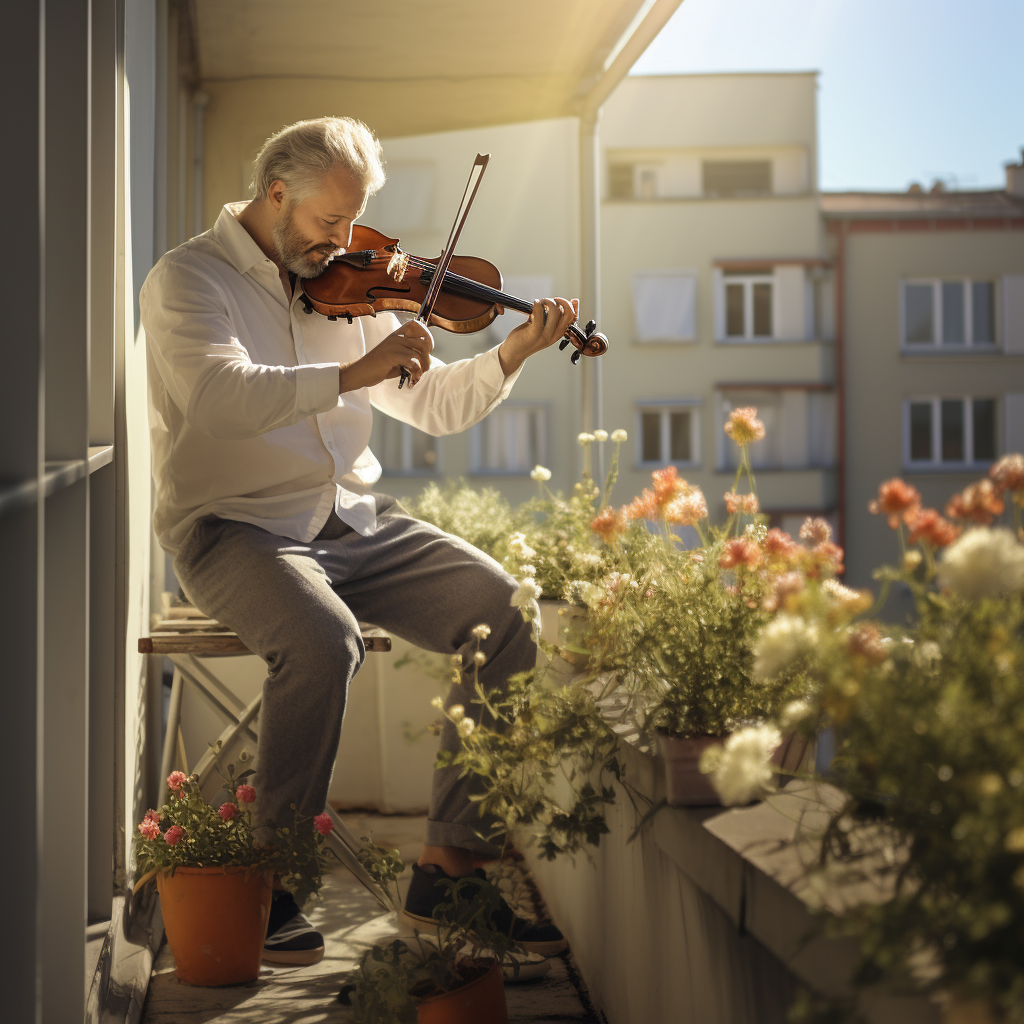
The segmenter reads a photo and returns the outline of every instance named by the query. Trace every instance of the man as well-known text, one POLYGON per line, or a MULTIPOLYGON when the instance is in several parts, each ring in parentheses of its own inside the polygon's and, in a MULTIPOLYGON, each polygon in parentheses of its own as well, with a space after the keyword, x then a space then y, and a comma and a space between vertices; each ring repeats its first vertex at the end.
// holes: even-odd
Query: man
MULTIPOLYGON (((255 836, 270 845, 276 827, 291 823, 293 803, 307 817, 323 811, 339 739, 348 685, 365 656, 357 621, 372 622, 428 650, 472 659, 474 626, 488 624, 480 682, 490 688, 534 664, 535 648, 529 627, 509 601, 516 584, 495 562, 469 545, 405 514, 392 498, 370 490, 382 471, 368 447, 373 406, 434 436, 467 429, 506 397, 525 359, 561 339, 574 317, 574 303, 556 297, 536 301, 531 318, 489 352, 446 366, 431 356, 432 338, 427 328, 387 313, 346 322, 303 313, 300 280, 316 277, 350 242, 352 225, 384 181, 380 147, 365 125, 346 117, 299 122, 269 138, 256 158, 253 201, 226 205, 212 229, 165 255, 148 276, 140 296, 148 347, 157 533, 186 595, 198 608, 228 626, 269 665, 260 717, 255 836), (404 366, 412 379, 400 390, 396 382, 404 366)), ((450 766, 434 774, 426 844, 413 874, 405 912, 426 921, 440 895, 436 880, 473 874, 473 857, 495 852, 477 836, 482 824, 470 796, 472 783, 450 766)), ((323 943, 286 892, 274 897, 265 958, 290 963, 314 963, 323 956, 323 943)), ((527 949, 549 955, 566 945, 557 929, 530 925, 506 910, 508 924, 527 949)), ((448 698, 479 718, 468 675, 448 698)), ((444 749, 457 750, 458 738, 450 722, 441 736, 444 749)))

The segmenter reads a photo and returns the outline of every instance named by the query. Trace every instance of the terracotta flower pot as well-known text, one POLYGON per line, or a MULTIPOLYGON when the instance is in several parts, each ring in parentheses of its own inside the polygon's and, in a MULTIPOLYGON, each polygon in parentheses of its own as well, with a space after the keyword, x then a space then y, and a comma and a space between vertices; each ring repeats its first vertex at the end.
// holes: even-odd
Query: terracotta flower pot
POLYGON ((175 959, 177 978, 192 985, 219 986, 251 982, 257 979, 269 917, 272 889, 272 874, 242 867, 180 867, 172 874, 163 871, 156 877, 163 919, 168 941, 175 959))
POLYGON ((501 968, 497 961, 493 961, 491 967, 479 977, 452 991, 425 998, 417 1006, 418 1024, 509 1024, 501 968))
MULTIPOLYGON (((664 761, 666 776, 667 801, 674 806, 721 806, 721 801, 709 777, 699 771, 699 759, 705 750, 726 740, 727 736, 705 736, 683 737, 659 730, 657 734, 659 751, 664 761)), ((804 760, 809 746, 807 738, 797 733, 786 734, 771 760, 778 767, 787 771, 797 771, 804 760)), ((786 782, 786 776, 775 775, 774 781, 777 786, 786 782)))

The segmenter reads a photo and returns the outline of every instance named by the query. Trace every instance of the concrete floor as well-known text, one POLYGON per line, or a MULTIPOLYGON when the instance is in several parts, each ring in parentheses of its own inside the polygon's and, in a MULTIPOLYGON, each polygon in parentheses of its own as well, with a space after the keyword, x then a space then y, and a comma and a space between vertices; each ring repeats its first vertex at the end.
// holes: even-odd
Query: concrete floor
MULTIPOLYGON (((263 967, 259 980, 249 985, 209 989, 182 984, 175 978, 173 958, 165 942, 155 963, 141 1024, 232 1024, 255 1021, 267 1024, 305 1024, 315 1022, 342 1022, 352 1020, 351 1011, 335 1000, 344 974, 353 968, 363 948, 372 943, 401 933, 393 915, 383 914, 377 902, 340 867, 325 880, 322 903, 312 903, 305 913, 325 937, 326 955, 318 965, 301 968, 263 967)), ((569 954, 552 960, 550 972, 541 979, 505 984, 510 1024, 544 1021, 548 1024, 599 1024, 577 984, 578 975, 569 954)), ((418 857, 425 826, 425 818, 346 814, 345 822, 356 836, 370 835, 380 846, 397 847, 408 865, 418 857)), ((401 881, 403 894, 409 870, 401 881)), ((530 896, 520 888, 525 900, 530 896)))

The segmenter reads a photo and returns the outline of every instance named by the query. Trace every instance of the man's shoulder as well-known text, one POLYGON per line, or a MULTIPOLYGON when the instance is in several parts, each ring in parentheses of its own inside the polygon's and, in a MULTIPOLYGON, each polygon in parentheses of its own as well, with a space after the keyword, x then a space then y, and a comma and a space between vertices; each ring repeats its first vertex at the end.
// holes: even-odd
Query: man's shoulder
POLYGON ((234 269, 223 247, 213 236, 212 231, 207 231, 181 244, 163 255, 156 263, 147 276, 147 281, 169 276, 187 275, 189 271, 196 272, 204 276, 210 274, 219 275, 226 274, 234 269))

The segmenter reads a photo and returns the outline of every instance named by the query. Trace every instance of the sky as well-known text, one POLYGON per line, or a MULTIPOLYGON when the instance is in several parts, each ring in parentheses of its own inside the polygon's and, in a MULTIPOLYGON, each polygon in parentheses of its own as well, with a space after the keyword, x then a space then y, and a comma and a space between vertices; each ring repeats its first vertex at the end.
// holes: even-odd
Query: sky
POLYGON ((930 186, 937 178, 953 189, 1004 188, 1006 163, 1019 160, 1024 141, 1024 0, 684 0, 680 8, 633 68, 633 74, 739 71, 818 71, 819 175, 822 190, 904 190, 914 181, 930 186))

